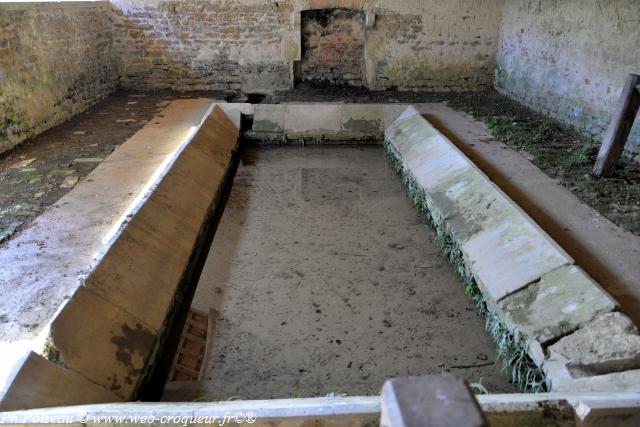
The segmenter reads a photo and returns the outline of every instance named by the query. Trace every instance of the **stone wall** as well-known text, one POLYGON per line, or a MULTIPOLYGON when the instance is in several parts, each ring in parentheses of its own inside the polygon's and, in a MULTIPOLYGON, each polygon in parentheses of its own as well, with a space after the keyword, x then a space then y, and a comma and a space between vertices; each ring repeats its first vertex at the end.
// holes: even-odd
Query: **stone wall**
POLYGON ((333 84, 347 84, 357 86, 362 86, 365 79, 365 49, 365 30, 364 13, 356 10, 340 9, 321 9, 302 12, 302 55, 298 79, 303 80, 317 80, 333 84))
MULTIPOLYGON (((628 73, 640 73, 640 2, 636 0, 511 0, 505 3, 502 25, 500 47, 497 58, 496 87, 505 94, 537 110, 544 112, 593 136, 601 138, 607 127, 628 73)), ((630 152, 640 153, 640 120, 637 120, 626 148, 630 152)))
POLYGON ((61 2, 57 3, 0 3, 0 152, 7 150, 26 138, 37 134, 70 118, 106 96, 116 87, 117 78, 112 48, 111 26, 108 2, 61 2))
POLYGON ((292 85, 294 62, 301 60, 301 13, 306 10, 340 8, 362 11, 366 17, 365 49, 367 85, 370 89, 384 89, 392 87, 407 90, 456 90, 485 88, 492 85, 503 0, 459 0, 444 2, 437 0, 284 0, 276 2, 268 0, 214 0, 207 2, 196 0, 112 0, 115 27, 114 40, 122 86, 136 88, 171 88, 179 90, 238 90, 264 92, 288 88, 292 85))

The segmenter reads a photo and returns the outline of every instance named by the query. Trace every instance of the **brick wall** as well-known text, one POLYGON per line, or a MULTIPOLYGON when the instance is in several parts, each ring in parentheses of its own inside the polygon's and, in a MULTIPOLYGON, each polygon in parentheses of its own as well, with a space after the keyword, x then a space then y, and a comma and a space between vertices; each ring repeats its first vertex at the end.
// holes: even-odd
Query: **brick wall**
POLYGON ((366 16, 364 47, 366 86, 372 89, 396 88, 403 90, 473 90, 492 85, 503 0, 458 0, 451 2, 436 0, 405 0, 389 1, 353 0, 215 0, 204 2, 200 0, 112 0, 114 20, 114 42, 122 86, 134 88, 171 88, 179 90, 237 90, 265 92, 289 88, 293 82, 294 61, 301 59, 301 14, 308 10, 346 8, 358 11, 366 16))
POLYGON ((365 17, 363 11, 343 9, 321 9, 302 12, 302 56, 298 79, 303 80, 315 80, 335 84, 345 84, 357 86, 362 86, 365 82, 365 63, 364 59, 365 33, 365 17))
POLYGON ((111 26, 107 2, 69 2, 65 3, 0 3, 0 152, 5 151, 25 139, 64 121, 108 95, 116 86, 117 78, 112 50, 111 26))
POLYGON ((197 0, 165 1, 152 7, 132 5, 127 9, 114 8, 114 42, 122 86, 141 89, 169 88, 179 90, 251 90, 264 87, 273 89, 289 87, 290 65, 281 59, 282 32, 291 26, 290 17, 291 9, 266 1, 262 4, 239 7, 233 2, 204 2, 197 0))

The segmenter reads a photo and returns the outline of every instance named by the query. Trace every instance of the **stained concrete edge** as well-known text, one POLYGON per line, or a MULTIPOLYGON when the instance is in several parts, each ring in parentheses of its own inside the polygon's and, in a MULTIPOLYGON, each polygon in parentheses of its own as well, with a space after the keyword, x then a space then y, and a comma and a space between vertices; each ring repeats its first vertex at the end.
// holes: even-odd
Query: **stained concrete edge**
MULTIPOLYGON (((385 141, 401 162, 403 170, 411 175, 424 193, 428 207, 436 211, 436 219, 449 229, 454 237, 466 236, 457 242, 461 247, 466 266, 473 275, 490 307, 494 308, 503 323, 526 338, 532 358, 547 374, 550 384, 562 384, 562 391, 571 390, 574 384, 577 390, 628 390, 635 378, 634 365, 626 365, 627 372, 615 372, 595 377, 592 387, 588 377, 579 379, 563 377, 555 382, 553 377, 569 370, 547 359, 546 345, 567 335, 588 327, 599 316, 618 309, 618 303, 582 270, 573 265, 574 261, 540 227, 453 144, 423 117, 417 109, 409 107, 385 130, 385 141), (523 234, 520 227, 505 240, 503 231, 511 224, 496 224, 487 206, 473 207, 467 202, 475 197, 463 188, 475 180, 486 181, 486 185, 475 185, 474 189, 485 193, 474 200, 490 200, 492 204, 500 201, 503 220, 523 222, 531 227, 523 234), (510 292, 494 292, 496 276, 486 272, 495 270, 507 271, 518 284, 510 288, 510 292), (513 269, 513 240, 529 235, 519 247, 524 249, 525 260, 519 268, 513 269), (560 262, 548 263, 540 252, 557 250, 560 262), (464 245, 489 233, 497 234, 498 238, 485 238, 472 249, 464 245), (544 367, 547 362, 556 364, 544 367), (531 270, 537 264, 539 268, 531 270)), ((640 354, 634 349, 627 349, 633 354, 624 356, 631 360, 640 359, 640 354)), ((571 364, 572 360, 565 360, 563 366, 571 364)))
POLYGON ((387 105, 373 104, 342 104, 310 103, 308 104, 259 104, 254 106, 253 127, 245 133, 248 137, 258 140, 280 142, 290 140, 294 141, 301 140, 353 141, 376 140, 382 140, 384 136, 385 114, 387 105))
MULTIPOLYGON (((131 425, 150 424, 152 418, 165 420, 166 426, 182 426, 185 420, 209 419, 222 420, 226 415, 239 413, 255 415, 257 425, 282 426, 303 425, 326 426, 347 425, 354 427, 376 425, 380 419, 382 405, 380 396, 354 396, 346 397, 297 398, 265 400, 242 400, 218 402, 181 402, 169 403, 147 402, 102 404, 35 409, 10 412, 0 412, 0 423, 4 425, 23 426, 40 426, 45 422, 52 425, 64 425, 76 427, 105 425, 106 420, 115 418, 132 420, 131 425)), ((573 425, 577 422, 581 425, 599 426, 636 427, 640 411, 640 394, 635 392, 553 392, 547 393, 484 394, 475 396, 491 426, 554 425, 573 425)))
MULTIPOLYGON (((4 409, 21 409, 48 405, 55 391, 38 389, 32 380, 36 356, 49 364, 52 378, 73 377, 76 381, 67 382, 63 400, 56 400, 55 404, 74 404, 131 398, 150 357, 156 350, 158 336, 161 332, 179 282, 207 214, 215 201, 238 144, 240 113, 237 109, 228 109, 231 118, 209 100, 209 106, 196 125, 185 134, 177 133, 183 138, 175 149, 167 151, 163 160, 141 192, 121 215, 110 236, 98 236, 104 238, 101 248, 81 276, 79 284, 35 339, 11 343, 14 348, 27 344, 31 355, 4 362, 12 366, 3 366, 3 372, 8 373, 0 402, 4 409), (92 393, 81 393, 80 379, 95 388, 101 389, 108 398, 92 393), (163 286, 163 297, 148 308, 150 294, 154 294, 159 280, 163 286), (134 286, 135 293, 122 295, 121 281, 134 286), (186 212, 185 197, 197 200, 197 206, 193 206, 186 212), (108 263, 112 268, 101 268, 108 263), (133 275, 137 280, 126 280, 133 275), (14 407, 10 405, 30 405, 14 407)), ((111 163, 106 158, 105 163, 116 175, 122 167, 135 166, 136 157, 125 157, 111 163)), ((72 199, 75 194, 86 199, 80 189, 82 183, 68 194, 72 199)), ((62 251, 71 256, 78 247, 62 251)), ((85 181, 92 182, 92 173, 85 181)))

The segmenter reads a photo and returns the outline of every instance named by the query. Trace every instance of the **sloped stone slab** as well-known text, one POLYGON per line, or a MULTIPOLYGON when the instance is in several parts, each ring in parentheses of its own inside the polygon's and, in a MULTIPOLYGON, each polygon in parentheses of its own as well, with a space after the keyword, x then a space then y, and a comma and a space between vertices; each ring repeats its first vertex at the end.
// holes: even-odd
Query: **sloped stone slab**
POLYGON ((215 108, 208 116, 192 139, 188 143, 149 197, 118 235, 114 236, 107 252, 97 258, 89 269, 84 285, 140 319, 155 332, 160 331, 176 292, 176 288, 183 274, 202 225, 216 196, 219 192, 237 144, 238 129, 221 109, 215 108), (153 298, 148 297, 153 291, 153 298))
MULTIPOLYGON (((579 328, 588 328, 597 316, 615 310, 617 303, 580 269, 573 266, 574 260, 561 248, 452 143, 423 118, 415 108, 409 107, 386 129, 385 138, 388 149, 400 162, 404 174, 410 177, 410 191, 419 194, 439 230, 450 234, 461 250, 465 270, 473 275, 489 308, 495 310, 501 321, 512 331, 517 331, 534 363, 550 375, 550 380, 573 381, 569 369, 575 370, 577 365, 561 356, 546 359, 545 345, 579 328)), ((610 373, 612 364, 600 365, 601 370, 594 369, 594 364, 574 355, 573 359, 580 360, 580 369, 598 373, 610 373)), ((630 362, 636 357, 633 349, 627 357, 606 357, 610 360, 630 362)), ((577 345, 579 354, 596 350, 577 345)), ((600 337, 600 345, 606 345, 606 337, 600 337)), ((626 384, 627 376, 620 380, 626 384)))
POLYGON ((125 400, 131 397, 147 361, 156 343, 156 334, 139 320, 84 287, 80 287, 51 324, 45 350, 49 358, 110 391, 125 400))
POLYGON ((517 328, 528 336, 544 344, 570 333, 599 315, 615 310, 617 303, 577 266, 565 266, 547 273, 542 276, 541 280, 503 299, 498 303, 504 321, 517 328))
POLYGON ((0 310, 5 316, 5 321, 0 324, 0 341, 30 340, 40 334, 65 300, 79 285, 77 278, 104 248, 106 241, 127 219, 131 207, 139 203, 145 197, 153 178, 189 135, 197 130, 213 103, 207 99, 173 101, 162 113, 116 149, 93 171, 72 190, 36 219, 29 228, 3 246, 0 252, 0 262, 3 272, 0 278, 0 310))
POLYGON ((467 264, 487 298, 495 302, 537 280, 545 274, 561 266, 570 264, 574 261, 554 242, 520 209, 501 191, 456 147, 425 120, 415 108, 410 107, 386 130, 386 138, 401 158, 405 166, 425 192, 428 206, 436 221, 445 223, 462 249, 467 264))
POLYGON ((578 378, 565 377, 561 378, 551 372, 547 371, 547 377, 550 378, 550 391, 555 392, 570 392, 574 393, 585 392, 620 392, 633 391, 637 392, 640 388, 640 370, 630 370, 632 371, 618 372, 609 374, 578 378))
POLYGON ((487 293, 490 298, 497 301, 537 280, 546 273, 571 262, 564 254, 551 244, 546 236, 540 234, 530 222, 524 219, 511 216, 512 222, 505 222, 490 229, 481 231, 469 239, 462 247, 462 251, 469 267, 473 272, 478 283, 487 293))
MULTIPOLYGON (((5 277, 16 277, 4 295, 24 318, 15 318, 16 325, 37 315, 34 330, 23 331, 10 321, 0 325, 0 338, 26 342, 32 350, 57 365, 103 389, 107 395, 126 400, 132 398, 150 358, 157 352, 157 337, 164 333, 163 328, 204 225, 213 212, 238 142, 240 111, 231 109, 232 120, 210 100, 189 100, 163 110, 164 120, 152 121, 122 145, 57 205, 38 219, 23 235, 32 237, 43 235, 25 248, 9 247, 0 252, 0 259, 6 259, 12 268, 5 277)), ((9 380, 13 394, 29 395, 30 391, 17 386, 29 387, 29 370, 19 369, 9 380)), ((80 389, 66 392, 66 404, 85 403, 79 397, 80 389)))
MULTIPOLYGON (((59 406, 73 402, 80 404, 120 402, 121 398, 78 374, 53 363, 28 348, 22 353, 18 353, 18 358, 9 366, 10 372, 0 373, 5 380, 4 387, 0 392, 0 411, 59 406)), ((10 352, 2 347, 11 345, 6 342, 0 346, 0 351, 6 363, 10 352)), ((15 346, 13 350, 15 355, 15 346)))
POLYGON ((551 360, 564 360, 570 375, 574 378, 636 369, 640 369, 640 335, 637 328, 629 318, 618 312, 613 312, 602 315, 570 335, 563 338, 548 348, 551 360))

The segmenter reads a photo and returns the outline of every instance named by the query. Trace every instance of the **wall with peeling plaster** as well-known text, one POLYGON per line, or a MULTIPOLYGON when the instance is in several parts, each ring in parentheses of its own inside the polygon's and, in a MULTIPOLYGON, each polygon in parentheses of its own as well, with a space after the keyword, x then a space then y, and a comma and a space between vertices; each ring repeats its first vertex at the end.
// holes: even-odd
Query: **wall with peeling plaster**
POLYGON ((21 141, 59 124, 104 98, 117 87, 117 76, 113 52, 109 6, 107 2, 69 2, 65 3, 0 3, 0 153, 14 146, 21 141))
MULTIPOLYGON (((628 73, 640 73, 640 0, 510 0, 505 3, 497 61, 496 86, 499 91, 537 110, 548 114, 590 135, 601 138, 607 127, 628 73)), ((629 153, 640 153, 640 120, 637 119, 626 148, 629 153)))
MULTIPOLYGON (((0 152, 67 119, 108 95, 118 84, 124 88, 264 92, 290 88, 294 80, 294 63, 301 59, 301 11, 326 8, 350 8, 365 13, 364 85, 375 91, 384 89, 452 91, 486 89, 494 83, 500 92, 598 138, 605 132, 627 73, 640 73, 640 2, 634 0, 474 0, 296 0, 114 0, 102 2, 0 3, 0 152)), ((640 124, 636 124, 626 149, 630 152, 640 153, 640 124)))
POLYGON ((444 2, 437 0, 406 0, 384 1, 350 0, 236 0, 203 2, 198 0, 112 0, 115 29, 114 40, 122 86, 136 88, 170 88, 180 90, 237 90, 265 92, 292 87, 293 79, 293 62, 301 59, 301 38, 300 15, 303 10, 340 7, 366 11, 365 45, 362 53, 366 66, 366 85, 371 89, 397 88, 401 90, 474 90, 492 86, 503 0, 460 0, 444 2))

